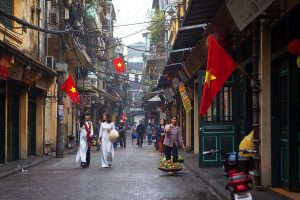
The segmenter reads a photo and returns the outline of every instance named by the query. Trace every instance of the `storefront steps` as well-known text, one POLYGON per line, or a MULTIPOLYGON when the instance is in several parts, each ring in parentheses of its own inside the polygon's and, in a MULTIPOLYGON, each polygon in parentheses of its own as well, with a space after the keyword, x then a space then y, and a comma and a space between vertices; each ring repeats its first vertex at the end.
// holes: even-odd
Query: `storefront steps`
MULTIPOLYGON (((3 178, 14 174, 19 172, 28 170, 28 168, 32 167, 49 160, 55 158, 55 153, 54 151, 53 155, 35 156, 31 156, 26 159, 27 160, 18 160, 9 162, 5 164, 0 164, 0 178, 3 178)), ((64 152, 64 154, 69 154, 74 152, 77 150, 69 149, 65 149, 64 152)))
MULTIPOLYGON (((199 156, 192 153, 183 152, 178 153, 184 157, 184 166, 192 172, 195 176, 200 178, 206 185, 219 195, 222 199, 226 200, 230 200, 230 195, 228 191, 229 190, 225 190, 225 185, 226 181, 223 177, 223 172, 222 168, 199 168, 199 156)), ((290 194, 287 192, 282 192, 282 189, 278 190, 277 188, 266 189, 264 186, 264 189, 254 189, 252 193, 254 200, 268 199, 277 200, 300 200, 300 193, 294 193, 290 194)))

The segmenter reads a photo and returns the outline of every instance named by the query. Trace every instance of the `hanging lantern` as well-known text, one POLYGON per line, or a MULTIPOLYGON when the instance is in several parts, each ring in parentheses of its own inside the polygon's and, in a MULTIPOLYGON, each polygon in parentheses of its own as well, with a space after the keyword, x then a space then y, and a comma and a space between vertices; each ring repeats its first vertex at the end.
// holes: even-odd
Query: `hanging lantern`
POLYGON ((297 58, 297 65, 300 70, 300 54, 297 58))
POLYGON ((296 39, 292 40, 288 45, 288 48, 289 52, 297 56, 300 55, 300 39, 296 39))

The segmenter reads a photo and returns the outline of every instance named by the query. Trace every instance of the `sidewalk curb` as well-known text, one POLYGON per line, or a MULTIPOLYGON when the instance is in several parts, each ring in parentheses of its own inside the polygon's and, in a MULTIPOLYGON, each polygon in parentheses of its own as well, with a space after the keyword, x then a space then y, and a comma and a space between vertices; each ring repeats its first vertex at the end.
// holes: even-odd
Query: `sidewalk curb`
POLYGON ((27 169, 31 167, 35 166, 39 164, 47 161, 54 158, 53 156, 47 156, 49 157, 44 157, 40 159, 36 160, 31 163, 27 164, 23 166, 21 166, 17 168, 12 169, 5 172, 1 173, 0 178, 1 179, 12 175, 22 171, 22 169, 27 169))
MULTIPOLYGON (((195 170, 187 164, 186 163, 185 161, 183 164, 183 165, 187 167, 189 170, 193 172, 196 177, 198 177, 209 187, 222 199, 225 200, 230 200, 226 197, 226 193, 228 193, 224 190, 223 192, 222 189, 216 186, 218 185, 214 183, 214 180, 213 180, 209 177, 205 175, 203 174, 205 173, 200 173, 195 170)), ((198 169, 201 171, 201 168, 198 169)))
MULTIPOLYGON (((55 158, 55 156, 45 156, 44 154, 44 156, 38 159, 31 162, 32 163, 26 164, 24 165, 7 171, 2 173, 0 173, 0 179, 2 179, 4 178, 12 175, 22 171, 22 169, 28 169, 35 166, 50 160, 55 158)), ((72 153, 78 150, 73 150, 71 151, 65 152, 64 155, 67 155, 72 153)))

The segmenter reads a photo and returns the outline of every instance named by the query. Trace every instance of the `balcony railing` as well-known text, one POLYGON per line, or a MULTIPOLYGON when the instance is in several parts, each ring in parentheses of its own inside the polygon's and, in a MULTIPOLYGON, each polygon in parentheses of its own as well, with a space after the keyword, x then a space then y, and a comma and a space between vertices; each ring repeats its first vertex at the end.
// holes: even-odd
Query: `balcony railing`
POLYGON ((92 87, 96 87, 96 88, 98 87, 97 80, 98 79, 88 78, 81 78, 77 80, 77 88, 84 90, 90 90, 94 88, 92 87))

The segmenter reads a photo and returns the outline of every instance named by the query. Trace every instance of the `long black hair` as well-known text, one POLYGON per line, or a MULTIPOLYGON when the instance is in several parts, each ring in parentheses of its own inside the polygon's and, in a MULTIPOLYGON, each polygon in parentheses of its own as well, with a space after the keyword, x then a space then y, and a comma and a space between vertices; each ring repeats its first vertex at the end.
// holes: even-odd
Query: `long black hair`
POLYGON ((107 112, 104 113, 104 114, 106 117, 106 121, 107 123, 111 123, 112 122, 111 117, 111 115, 107 112))
POLYGON ((85 122, 85 118, 86 116, 90 116, 91 115, 87 112, 84 112, 81 117, 80 122, 80 127, 82 127, 83 126, 85 122))

